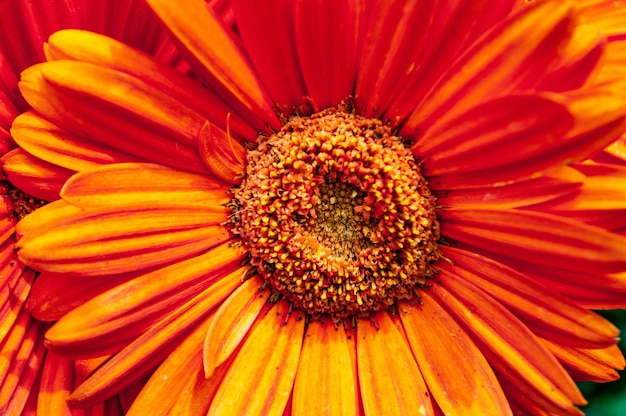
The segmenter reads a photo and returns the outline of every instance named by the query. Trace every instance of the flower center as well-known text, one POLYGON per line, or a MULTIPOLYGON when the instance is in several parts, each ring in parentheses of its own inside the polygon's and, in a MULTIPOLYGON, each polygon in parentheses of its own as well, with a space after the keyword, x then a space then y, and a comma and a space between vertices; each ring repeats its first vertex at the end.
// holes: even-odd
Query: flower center
POLYGON ((42 207, 46 202, 38 199, 16 188, 6 181, 0 181, 0 196, 5 199, 5 204, 8 210, 17 222, 38 208, 42 207))
POLYGON ((294 304, 311 314, 327 313, 339 318, 388 308, 400 299, 408 299, 436 273, 431 264, 441 256, 437 244, 439 228, 435 212, 435 201, 411 154, 380 120, 361 117, 339 109, 329 109, 308 117, 293 117, 277 134, 259 140, 258 148, 248 152, 246 176, 240 187, 234 190, 232 231, 240 236, 249 253, 251 263, 271 286, 294 304))

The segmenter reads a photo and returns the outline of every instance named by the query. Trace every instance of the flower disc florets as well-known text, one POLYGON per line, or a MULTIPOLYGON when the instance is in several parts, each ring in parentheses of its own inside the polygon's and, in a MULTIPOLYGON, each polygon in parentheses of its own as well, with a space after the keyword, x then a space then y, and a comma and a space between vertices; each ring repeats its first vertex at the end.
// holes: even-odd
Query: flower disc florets
POLYGON ((273 288, 299 307, 311 314, 328 313, 336 317, 365 314, 391 306, 399 299, 411 298, 418 287, 434 274, 432 263, 440 257, 436 242, 439 238, 439 228, 435 213, 435 201, 411 154, 380 120, 361 117, 341 110, 330 109, 307 117, 294 117, 276 134, 260 140, 258 148, 248 153, 245 179, 233 198, 233 231, 241 236, 244 246, 248 249, 251 263, 273 288))

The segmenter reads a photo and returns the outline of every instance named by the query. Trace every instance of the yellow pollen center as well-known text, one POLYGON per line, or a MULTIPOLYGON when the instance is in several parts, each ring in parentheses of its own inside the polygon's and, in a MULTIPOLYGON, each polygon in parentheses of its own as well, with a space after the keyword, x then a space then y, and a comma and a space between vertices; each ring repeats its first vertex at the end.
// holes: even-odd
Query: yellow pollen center
POLYGON ((435 211, 435 201, 411 154, 380 120, 361 117, 341 110, 329 109, 308 117, 293 117, 277 134, 259 140, 258 148, 248 152, 246 176, 240 187, 234 190, 232 231, 240 236, 249 253, 251 263, 272 287, 295 305, 314 315, 326 313, 338 318, 390 308, 398 299, 409 299, 435 272, 432 265, 440 256, 437 244, 439 229, 435 211))

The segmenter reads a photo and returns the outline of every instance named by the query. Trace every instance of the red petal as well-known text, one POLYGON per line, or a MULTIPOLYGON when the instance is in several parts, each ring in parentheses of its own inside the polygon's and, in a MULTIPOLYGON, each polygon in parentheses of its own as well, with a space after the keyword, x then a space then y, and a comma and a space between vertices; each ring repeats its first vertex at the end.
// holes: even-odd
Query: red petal
POLYGON ((245 168, 244 160, 246 152, 243 146, 233 140, 228 130, 226 132, 211 124, 205 123, 200 133, 198 144, 201 157, 206 166, 213 174, 227 183, 233 185, 240 184, 245 168))

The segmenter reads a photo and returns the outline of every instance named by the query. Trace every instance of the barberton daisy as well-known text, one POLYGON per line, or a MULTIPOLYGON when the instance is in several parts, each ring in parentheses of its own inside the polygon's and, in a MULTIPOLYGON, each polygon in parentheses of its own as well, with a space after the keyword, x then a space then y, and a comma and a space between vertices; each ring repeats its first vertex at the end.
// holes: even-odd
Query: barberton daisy
POLYGON ((72 410, 96 405, 141 382, 127 415, 536 415, 580 415, 586 402, 574 381, 611 382, 625 366, 614 325, 591 310, 626 307, 625 178, 626 85, 624 3, 598 0, 524 2, 509 0, 399 0, 384 2, 365 0, 234 0, 222 2, 147 0, 190 68, 184 70, 115 38, 84 30, 60 30, 44 44, 45 60, 22 71, 18 91, 31 108, 15 116, 9 133, 18 147, 2 157, 2 167, 12 186, 49 203, 26 215, 17 225, 16 258, 38 273, 25 305, 45 330, 48 355, 85 364, 89 374, 65 400, 72 410))

